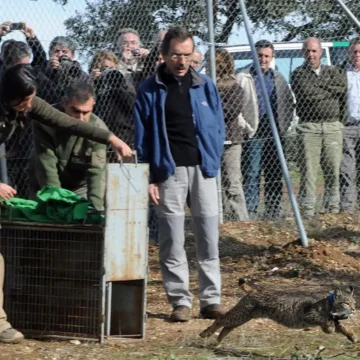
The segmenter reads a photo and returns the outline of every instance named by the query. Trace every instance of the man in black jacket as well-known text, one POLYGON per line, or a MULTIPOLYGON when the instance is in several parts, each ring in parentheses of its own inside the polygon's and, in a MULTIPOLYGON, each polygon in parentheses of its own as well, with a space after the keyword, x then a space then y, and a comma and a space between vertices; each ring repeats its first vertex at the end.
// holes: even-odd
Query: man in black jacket
POLYGON ((308 38, 303 45, 303 50, 305 61, 303 65, 296 68, 292 74, 291 83, 296 99, 296 112, 299 119, 299 124, 297 128, 299 135, 300 148, 299 163, 301 175, 300 186, 300 203, 303 216, 313 216, 315 212, 316 192, 316 183, 319 165, 321 165, 324 176, 325 193, 324 198, 324 208, 331 213, 338 213, 340 209, 339 178, 343 139, 343 123, 346 117, 346 112, 342 105, 342 101, 346 93, 346 78, 340 70, 334 67, 321 64, 322 51, 320 40, 316 38, 308 38))

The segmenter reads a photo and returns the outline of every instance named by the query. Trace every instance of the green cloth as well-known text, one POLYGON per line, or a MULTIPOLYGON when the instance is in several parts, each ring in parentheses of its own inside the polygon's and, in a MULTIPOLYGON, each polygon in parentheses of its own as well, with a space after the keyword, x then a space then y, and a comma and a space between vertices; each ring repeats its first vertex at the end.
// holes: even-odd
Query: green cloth
POLYGON ((37 201, 16 198, 6 201, 2 200, 1 219, 16 221, 29 221, 51 223, 61 223, 70 224, 83 223, 90 224, 99 224, 103 222, 103 216, 97 212, 89 201, 68 190, 51 186, 44 186, 37 194, 37 201))

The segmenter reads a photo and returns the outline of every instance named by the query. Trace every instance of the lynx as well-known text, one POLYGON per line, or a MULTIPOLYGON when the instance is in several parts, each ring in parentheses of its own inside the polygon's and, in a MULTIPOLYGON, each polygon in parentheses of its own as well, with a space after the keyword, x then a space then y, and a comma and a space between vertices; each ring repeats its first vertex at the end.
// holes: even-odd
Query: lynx
POLYGON ((340 322, 340 320, 347 319, 355 313, 355 300, 353 296, 353 287, 343 288, 337 287, 333 293, 319 301, 311 298, 300 299, 296 298, 287 298, 270 291, 259 292, 250 288, 246 284, 242 284, 242 288, 247 294, 241 298, 239 302, 222 317, 218 319, 209 327, 199 334, 202 337, 209 337, 219 329, 223 328, 217 339, 219 343, 234 329, 255 318, 267 318, 287 327, 298 329, 319 326, 326 333, 330 333, 337 332, 341 333, 353 342, 357 341, 356 334, 350 329, 346 329, 340 322))

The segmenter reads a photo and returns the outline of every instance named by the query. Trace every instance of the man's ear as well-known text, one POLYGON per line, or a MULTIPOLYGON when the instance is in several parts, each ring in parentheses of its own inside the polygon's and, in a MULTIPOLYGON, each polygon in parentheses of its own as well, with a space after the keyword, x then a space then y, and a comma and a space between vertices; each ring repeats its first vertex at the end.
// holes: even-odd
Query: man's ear
POLYGON ((61 104, 64 108, 65 104, 66 106, 68 102, 67 103, 67 99, 64 95, 61 99, 61 104))

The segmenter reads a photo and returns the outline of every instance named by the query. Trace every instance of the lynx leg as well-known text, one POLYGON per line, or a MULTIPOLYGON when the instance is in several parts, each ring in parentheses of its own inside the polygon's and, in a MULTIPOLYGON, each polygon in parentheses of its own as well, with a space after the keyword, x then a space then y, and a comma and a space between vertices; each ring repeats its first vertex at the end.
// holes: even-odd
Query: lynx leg
POLYGON ((221 332, 217 339, 218 343, 219 343, 234 329, 240 325, 236 325, 234 326, 224 327, 221 332))
POLYGON ((203 331, 199 334, 201 338, 209 337, 215 333, 215 331, 222 327, 223 327, 223 323, 222 325, 220 319, 218 319, 209 327, 203 331))
POLYGON ((351 342, 355 343, 357 342, 357 338, 353 330, 352 329, 348 329, 339 322, 339 320, 335 320, 334 322, 335 324, 335 328, 336 332, 340 333, 347 337, 351 342))
MULTIPOLYGON (((253 304, 249 303, 248 296, 243 297, 238 303, 221 318, 217 319, 213 324, 202 332, 200 334, 201 337, 209 337, 214 334, 215 331, 223 327, 225 328, 230 328, 232 329, 241 325, 248 321, 252 318, 251 314, 254 308, 253 304)), ((226 330, 220 340, 221 341, 231 330, 226 330)))
POLYGON ((335 328, 334 323, 333 321, 328 321, 328 322, 322 325, 321 326, 322 331, 325 333, 330 334, 335 332, 335 328))

